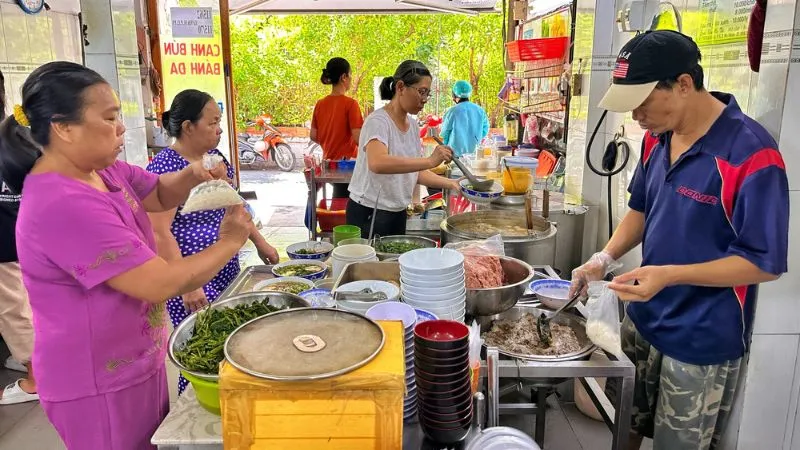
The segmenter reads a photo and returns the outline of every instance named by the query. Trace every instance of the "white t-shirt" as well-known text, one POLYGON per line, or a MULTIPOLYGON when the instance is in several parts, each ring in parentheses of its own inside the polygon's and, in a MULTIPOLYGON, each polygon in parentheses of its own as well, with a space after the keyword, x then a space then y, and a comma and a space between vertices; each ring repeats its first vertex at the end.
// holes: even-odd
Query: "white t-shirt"
POLYGON ((418 172, 403 174, 375 174, 369 170, 366 149, 367 144, 373 140, 377 140, 387 146, 389 155, 412 158, 418 158, 423 156, 421 141, 419 134, 419 126, 412 116, 409 116, 410 127, 406 132, 402 132, 396 125, 387 112, 382 108, 377 110, 368 116, 361 130, 357 158, 355 168, 349 187, 350 199, 368 208, 374 208, 379 190, 382 190, 378 202, 378 209, 395 212, 404 210, 412 201, 413 190, 417 183, 418 172))

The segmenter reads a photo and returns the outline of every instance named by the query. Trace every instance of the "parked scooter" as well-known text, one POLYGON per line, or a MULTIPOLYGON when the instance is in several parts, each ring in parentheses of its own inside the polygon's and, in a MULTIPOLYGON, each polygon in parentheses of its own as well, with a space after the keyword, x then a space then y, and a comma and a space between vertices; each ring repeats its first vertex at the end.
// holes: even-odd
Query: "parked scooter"
POLYGON ((280 170, 288 172, 293 170, 296 162, 296 158, 291 147, 285 140, 282 134, 278 129, 271 125, 271 117, 267 115, 259 117, 255 122, 248 123, 248 126, 256 126, 262 128, 264 131, 261 137, 252 137, 246 133, 240 133, 237 137, 240 164, 250 165, 260 161, 265 161, 272 159, 276 164, 280 170))

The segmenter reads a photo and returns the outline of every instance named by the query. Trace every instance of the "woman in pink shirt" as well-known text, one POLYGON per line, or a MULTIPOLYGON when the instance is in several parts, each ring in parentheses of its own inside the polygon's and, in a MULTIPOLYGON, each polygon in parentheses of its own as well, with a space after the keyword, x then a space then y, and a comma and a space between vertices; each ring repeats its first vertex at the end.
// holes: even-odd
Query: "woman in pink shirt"
POLYGON ((204 180, 226 176, 224 165, 207 172, 200 161, 178 172, 158 176, 117 160, 124 143, 119 100, 111 87, 98 73, 74 63, 51 62, 33 71, 22 87, 23 104, 0 125, 0 173, 11 189, 23 195, 17 226, 17 244, 23 277, 33 311, 35 340, 33 358, 42 406, 69 450, 136 450, 150 448, 150 438, 166 414, 169 405, 164 361, 167 339, 164 302, 168 298, 202 287, 237 253, 248 237, 250 218, 241 206, 229 209, 221 226, 217 242, 198 254, 169 262, 157 256, 153 232, 147 213, 171 210, 184 202, 190 189, 204 180))

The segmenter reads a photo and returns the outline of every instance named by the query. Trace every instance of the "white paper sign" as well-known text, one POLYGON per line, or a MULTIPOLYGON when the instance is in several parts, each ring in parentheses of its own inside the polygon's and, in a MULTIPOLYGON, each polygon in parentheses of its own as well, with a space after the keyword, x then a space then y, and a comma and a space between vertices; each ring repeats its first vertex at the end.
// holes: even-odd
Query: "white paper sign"
POLYGON ((172 38, 209 38, 213 37, 213 16, 211 8, 190 8, 174 7, 170 9, 172 29, 172 38))

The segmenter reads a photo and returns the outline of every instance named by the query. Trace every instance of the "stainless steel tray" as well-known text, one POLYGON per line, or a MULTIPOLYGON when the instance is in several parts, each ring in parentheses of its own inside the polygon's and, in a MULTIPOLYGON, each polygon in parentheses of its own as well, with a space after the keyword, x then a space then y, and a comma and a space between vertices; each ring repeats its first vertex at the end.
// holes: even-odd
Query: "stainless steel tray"
POLYGON ((400 279, 400 266, 398 261, 385 261, 383 262, 372 262, 352 263, 346 266, 336 281, 334 286, 334 290, 344 284, 355 281, 368 280, 373 280, 384 281, 394 283, 399 287, 400 279))
POLYGON ((251 292, 255 284, 261 281, 275 278, 272 272, 273 265, 257 265, 244 268, 236 278, 220 296, 220 299, 251 292))

